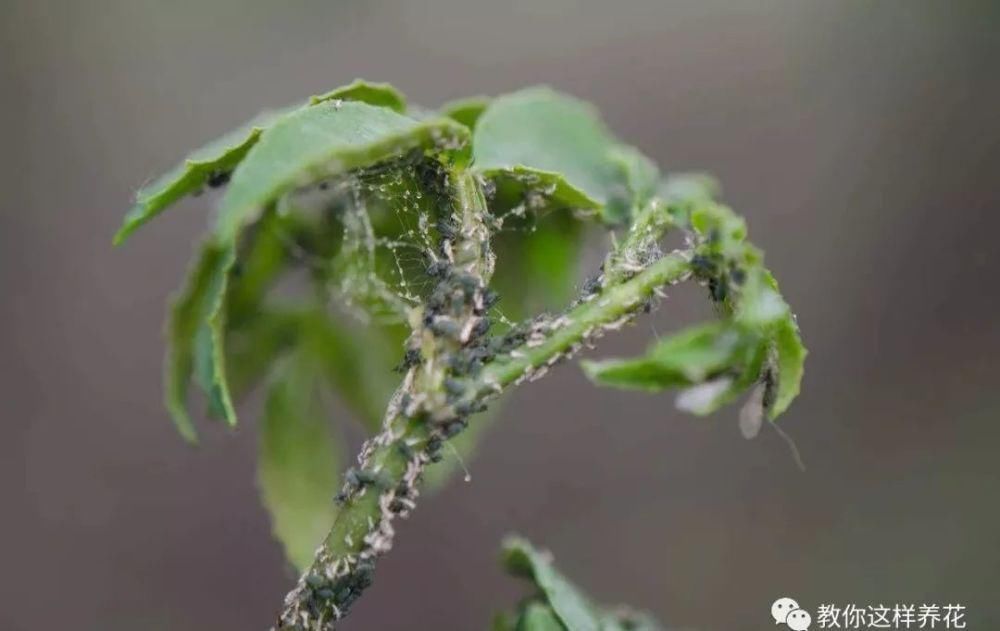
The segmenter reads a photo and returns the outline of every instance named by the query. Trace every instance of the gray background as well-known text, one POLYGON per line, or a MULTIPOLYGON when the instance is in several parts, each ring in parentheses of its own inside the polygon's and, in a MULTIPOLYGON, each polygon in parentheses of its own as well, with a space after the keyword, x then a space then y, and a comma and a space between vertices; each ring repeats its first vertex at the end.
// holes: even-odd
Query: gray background
MULTIPOLYGON (((263 629, 292 579, 272 538, 253 483, 256 401, 244 406, 245 423, 235 434, 211 428, 200 450, 183 445, 160 406, 161 328, 166 297, 178 285, 196 235, 206 223, 204 206, 190 201, 116 252, 109 240, 136 187, 194 146, 256 113, 359 77, 393 82, 422 104, 545 81, 599 104, 612 128, 670 169, 707 168, 722 178, 729 201, 746 216, 799 319, 812 352, 802 397, 782 423, 802 450, 809 469, 801 474, 774 431, 748 443, 739 436, 732 410, 702 422, 674 413, 670 398, 592 389, 573 365, 516 393, 472 468, 472 484, 456 483, 428 501, 401 528, 396 547, 344 629, 477 629, 522 592, 494 563, 501 534, 514 529, 553 549, 563 569, 600 600, 644 606, 673 624, 704 629, 773 629, 766 612, 775 597, 792 594, 807 608, 832 603, 962 602, 980 630, 1000 624, 1000 509, 997 505, 1000 372, 998 217, 1000 10, 989 2, 602 2, 544 1, 200 2, 3 0, 0 4, 0 419, 0 512, 0 629, 263 629)), ((701 314, 701 295, 679 290, 657 317, 605 342, 607 354, 641 347, 650 336, 701 314)))

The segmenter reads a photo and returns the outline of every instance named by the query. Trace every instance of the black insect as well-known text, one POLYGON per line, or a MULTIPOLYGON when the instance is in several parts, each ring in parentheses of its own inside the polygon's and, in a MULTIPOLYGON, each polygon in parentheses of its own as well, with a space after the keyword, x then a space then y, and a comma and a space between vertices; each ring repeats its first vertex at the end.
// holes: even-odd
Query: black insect
MULTIPOLYGON (((412 367, 420 365, 423 362, 423 358, 419 349, 407 348, 401 362, 395 369, 396 372, 405 372, 412 367)), ((406 405, 400 405, 405 409, 406 405)))
POLYGON ((210 173, 206 179, 207 186, 211 188, 217 188, 222 186, 229 182, 231 175, 231 171, 221 170, 215 170, 210 173))

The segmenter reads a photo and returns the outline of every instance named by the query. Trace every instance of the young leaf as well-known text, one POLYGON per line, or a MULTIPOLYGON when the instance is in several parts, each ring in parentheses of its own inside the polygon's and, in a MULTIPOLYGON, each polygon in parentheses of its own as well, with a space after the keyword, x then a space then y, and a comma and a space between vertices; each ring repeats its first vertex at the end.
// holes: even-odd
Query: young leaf
POLYGON ((301 571, 310 564, 316 547, 322 541, 334 518, 334 506, 331 499, 337 492, 339 454, 334 445, 332 431, 319 403, 316 376, 301 358, 293 357, 285 370, 269 389, 261 431, 258 470, 258 479, 264 504, 271 515, 274 534, 283 545, 288 559, 301 571))
MULTIPOLYGON (((199 257, 189 273, 188 279, 182 292, 174 299, 167 330, 168 338, 168 350, 165 374, 165 391, 166 405, 181 435, 191 442, 196 441, 196 433, 187 408, 188 385, 196 368, 198 339, 205 327, 228 268, 228 252, 209 242, 202 246, 199 257)), ((212 370, 206 371, 203 365, 201 370, 208 392, 212 392, 212 370)))
POLYGON ((635 148, 624 145, 618 145, 609 150, 609 159, 614 166, 616 178, 621 182, 611 193, 606 203, 606 207, 604 211, 605 221, 615 225, 627 225, 638 209, 648 203, 656 193, 660 178, 659 170, 655 164, 635 148))
POLYGON ((553 567, 551 555, 537 550, 527 541, 519 537, 509 537, 504 541, 503 548, 504 564, 512 574, 531 579, 543 593, 555 614, 568 631, 599 631, 599 618, 585 596, 579 591, 553 567))
POLYGON ((447 160, 461 160, 468 137, 468 129, 449 119, 418 121, 385 108, 358 102, 331 102, 327 101, 289 114, 263 133, 260 139, 234 173, 220 207, 216 233, 221 242, 231 242, 242 229, 257 219, 262 208, 286 192, 319 179, 374 165, 403 155, 415 149, 421 149, 447 160))
POLYGON ((547 88, 531 88, 494 99, 485 109, 475 126, 473 147, 475 167, 487 177, 516 184, 524 189, 545 192, 549 206, 588 209, 599 209, 608 201, 619 182, 610 152, 617 145, 592 107, 574 98, 559 94, 547 88))
POLYGON ((363 102, 375 106, 385 107, 402 114, 406 111, 406 100, 404 95, 388 83, 373 83, 361 79, 357 79, 349 85, 336 88, 323 94, 311 97, 310 105, 336 100, 349 100, 363 102))
POLYGON ((480 96, 460 99, 448 102, 441 106, 439 110, 441 114, 458 122, 466 126, 471 130, 474 129, 480 117, 490 102, 490 97, 480 96))
POLYGON ((725 322, 716 322, 692 327, 658 341, 642 358, 583 362, 582 366, 588 377, 597 383, 619 387, 657 391, 667 388, 700 383, 710 376, 734 368, 748 344, 754 342, 743 331, 725 322))
POLYGON ((769 410, 769 416, 772 421, 786 411, 794 399, 798 396, 804 371, 804 362, 808 353, 801 340, 799 329, 791 315, 778 322, 774 336, 774 342, 777 355, 778 385, 776 396, 769 410))

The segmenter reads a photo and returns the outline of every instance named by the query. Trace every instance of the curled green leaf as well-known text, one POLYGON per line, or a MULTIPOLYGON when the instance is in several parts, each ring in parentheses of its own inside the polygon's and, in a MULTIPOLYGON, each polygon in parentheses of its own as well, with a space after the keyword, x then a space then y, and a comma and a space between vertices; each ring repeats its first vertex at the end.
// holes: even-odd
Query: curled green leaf
POLYGON ((593 107, 572 97, 560 94, 548 88, 538 87, 495 98, 479 117, 475 127, 473 147, 475 166, 485 176, 497 181, 497 186, 512 186, 528 194, 541 195, 538 205, 595 210, 600 209, 622 189, 621 166, 612 154, 618 145, 593 107))
POLYGON ((296 187, 307 185, 321 179, 384 162, 419 149, 445 160, 462 160, 467 150, 468 130, 462 125, 448 119, 418 121, 385 108, 358 102, 325 102, 299 110, 283 118, 265 132, 234 173, 220 207, 216 233, 221 242, 232 241, 242 228, 256 220, 265 206, 296 187))
POLYGON ((113 241, 117 246, 136 230, 168 207, 181 199, 198 191, 208 184, 226 179, 234 168, 239 164, 259 138, 265 128, 288 110, 261 113, 248 123, 190 154, 182 163, 150 184, 140 189, 136 196, 134 204, 126 216, 113 241))
MULTIPOLYGON (((205 187, 224 184, 265 130, 286 114, 300 109, 304 105, 295 105, 261 113, 246 124, 193 152, 179 165, 150 184, 142 187, 136 195, 135 202, 112 241, 117 246, 136 230, 183 197, 196 193, 205 187)), ((368 82, 358 79, 352 83, 311 98, 308 106, 333 100, 350 100, 386 108, 402 113, 406 108, 405 97, 389 84, 368 82)))
POLYGON ((185 286, 179 295, 174 299, 167 328, 168 344, 165 377, 165 391, 166 405, 180 433, 189 441, 196 441, 196 433, 187 408, 188 385, 197 368, 200 375, 200 381, 210 396, 218 396, 219 405, 224 407, 221 392, 217 390, 211 358, 206 358, 199 349, 205 347, 205 336, 211 336, 208 323, 225 282, 225 276, 229 266, 229 252, 210 242, 202 246, 199 257, 190 271, 185 286))

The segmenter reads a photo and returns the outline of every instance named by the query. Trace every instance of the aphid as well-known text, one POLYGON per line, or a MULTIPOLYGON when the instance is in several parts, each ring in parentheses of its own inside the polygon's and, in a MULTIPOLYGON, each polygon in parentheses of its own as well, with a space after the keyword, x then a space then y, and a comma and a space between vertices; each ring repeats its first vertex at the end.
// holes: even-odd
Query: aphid
POLYGON ((443 240, 453 240, 457 234, 458 228, 449 216, 438 219, 437 226, 437 230, 443 240))
POLYGON ((446 391, 449 395, 458 396, 464 393, 466 388, 465 384, 458 380, 449 377, 444 379, 443 384, 446 391))
POLYGON ((306 584, 311 588, 315 589, 319 589, 327 584, 326 578, 316 574, 308 574, 305 579, 306 584))
POLYGON ((455 339, 459 338, 461 331, 459 325, 452 320, 445 318, 438 317, 432 319, 428 327, 434 335, 455 339))
MULTIPOLYGON (((398 441, 396 444, 397 450, 403 457, 406 461, 412 460, 414 455, 413 449, 403 441, 398 441)), ((397 491, 398 494, 398 488, 397 491)))
POLYGON ((316 591, 316 596, 325 600, 332 600, 335 596, 334 592, 327 588, 323 588, 316 591))
MULTIPOLYGON (((419 349, 409 348, 405 352, 402 361, 395 369, 398 372, 404 372, 410 368, 419 365, 423 362, 423 358, 419 349)), ((401 404, 401 407, 405 409, 406 405, 401 404)))
POLYGON ((442 427, 442 433, 445 438, 451 438, 459 433, 467 427, 467 421, 460 419, 448 423, 442 427))
POLYGON ((733 264, 730 273, 730 278, 734 284, 738 286, 742 285, 746 279, 746 272, 741 268, 733 264))
POLYGON ((459 403, 455 407, 455 412, 462 416, 466 416, 480 412, 485 411, 488 407, 486 403, 478 401, 468 401, 459 403))
POLYGON ((714 277, 709 280, 708 285, 712 299, 717 302, 721 302, 725 300, 728 295, 728 286, 725 277, 714 277))
POLYGON ((500 299, 500 295, 495 291, 488 288, 483 291, 483 305, 484 309, 490 309, 498 303, 500 299))
POLYGON ((701 254, 696 254, 691 259, 690 264, 693 270, 699 275, 708 276, 714 273, 717 267, 715 262, 708 257, 701 254))
POLYGON ((231 171, 221 170, 215 170, 210 173, 206 179, 206 183, 209 188, 217 188, 222 186, 229 182, 231 175, 231 171))
POLYGON ((586 296, 594 295, 600 291, 603 283, 601 273, 588 278, 584 283, 582 290, 582 294, 586 296))
POLYGON ((442 279, 447 277, 450 272, 450 266, 446 261, 438 260, 433 262, 426 268, 426 272, 429 276, 442 279))

